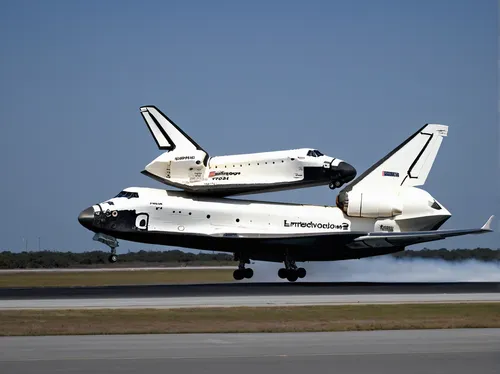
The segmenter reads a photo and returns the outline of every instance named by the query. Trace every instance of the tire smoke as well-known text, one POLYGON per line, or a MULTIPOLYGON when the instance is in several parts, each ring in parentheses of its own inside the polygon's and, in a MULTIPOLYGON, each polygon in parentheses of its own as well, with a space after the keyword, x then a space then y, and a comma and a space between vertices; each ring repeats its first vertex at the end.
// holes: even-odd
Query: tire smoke
MULTIPOLYGON (((456 261, 448 261, 437 259, 397 259, 390 257, 377 257, 357 260, 350 260, 327 262, 296 263, 307 270, 307 277, 296 282, 429 282, 477 282, 500 281, 500 262, 484 262, 476 260, 456 261)), ((259 262, 257 261, 249 267, 254 268, 254 277, 246 282, 289 282, 279 278, 276 273, 283 264, 259 262)))

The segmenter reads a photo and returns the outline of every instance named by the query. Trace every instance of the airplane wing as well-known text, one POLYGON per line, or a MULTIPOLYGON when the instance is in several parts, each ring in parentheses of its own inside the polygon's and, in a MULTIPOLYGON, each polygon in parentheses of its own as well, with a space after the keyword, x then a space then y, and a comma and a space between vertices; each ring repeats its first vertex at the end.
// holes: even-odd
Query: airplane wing
POLYGON ((491 227, 491 223, 494 216, 491 216, 481 228, 474 229, 444 230, 426 231, 404 232, 384 232, 368 233, 367 235, 359 236, 346 246, 353 249, 366 248, 393 247, 405 247, 405 246, 444 239, 448 237, 458 236, 472 234, 480 234, 492 231, 491 227))
POLYGON ((457 229, 426 231, 402 232, 376 232, 344 231, 317 233, 272 234, 258 233, 215 233, 210 236, 240 239, 258 240, 264 243, 293 247, 312 246, 319 245, 324 246, 328 245, 335 246, 344 245, 351 249, 404 247, 425 242, 441 240, 450 237, 473 234, 481 234, 493 231, 490 226, 494 217, 493 214, 481 228, 469 229, 457 229))

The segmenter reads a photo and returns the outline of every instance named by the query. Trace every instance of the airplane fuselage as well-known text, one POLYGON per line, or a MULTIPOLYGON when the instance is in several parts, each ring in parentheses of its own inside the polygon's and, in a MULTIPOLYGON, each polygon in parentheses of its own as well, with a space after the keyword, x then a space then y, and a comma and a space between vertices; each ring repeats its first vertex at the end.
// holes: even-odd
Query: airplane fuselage
POLYGON ((400 190, 400 195, 404 210, 397 217, 379 218, 349 217, 338 206, 322 206, 194 196, 184 192, 145 188, 127 188, 116 197, 87 209, 79 221, 90 230, 116 238, 138 242, 237 253, 244 253, 253 260, 283 261, 285 250, 292 254, 297 261, 323 261, 365 257, 394 252, 402 249, 391 246, 376 248, 354 248, 344 245, 360 232, 417 231, 441 225, 451 214, 445 209, 435 210, 426 202, 431 198, 427 192, 414 188, 400 190), (313 245, 315 250, 308 250, 313 245), (331 233, 343 234, 337 236, 331 233))

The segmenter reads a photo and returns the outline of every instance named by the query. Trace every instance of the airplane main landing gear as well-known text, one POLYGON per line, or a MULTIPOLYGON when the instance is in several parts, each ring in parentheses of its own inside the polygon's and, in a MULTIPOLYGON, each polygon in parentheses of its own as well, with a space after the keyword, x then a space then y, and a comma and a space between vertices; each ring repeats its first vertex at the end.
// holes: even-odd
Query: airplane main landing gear
POLYGON ((249 268, 245 268, 245 264, 251 263, 249 262, 251 261, 247 258, 240 257, 239 260, 240 262, 237 269, 233 272, 233 278, 236 280, 240 280, 245 279, 243 278, 249 279, 253 277, 253 269, 249 268))
POLYGON ((239 268, 234 271, 233 274, 233 278, 236 280, 241 280, 244 278, 245 278, 249 279, 253 277, 253 270, 250 268, 239 267, 239 268))
POLYGON ((286 279, 291 282, 295 282, 298 278, 304 278, 306 275, 306 271, 303 267, 297 268, 297 267, 294 260, 289 259, 287 255, 285 262, 285 268, 280 268, 278 271, 278 276, 282 279, 286 279))

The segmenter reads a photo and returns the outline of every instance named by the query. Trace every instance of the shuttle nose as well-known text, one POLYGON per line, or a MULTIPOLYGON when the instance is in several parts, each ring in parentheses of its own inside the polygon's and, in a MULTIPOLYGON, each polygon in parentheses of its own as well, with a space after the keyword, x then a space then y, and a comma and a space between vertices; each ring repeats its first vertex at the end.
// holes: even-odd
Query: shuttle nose
POLYGON ((341 176, 342 180, 346 183, 352 181, 355 177, 357 173, 356 169, 351 165, 347 163, 342 161, 337 167, 337 170, 341 176))
POLYGON ((81 212, 79 216, 78 215, 78 220, 81 225, 90 230, 92 229, 94 217, 94 209, 93 207, 89 207, 81 212))

